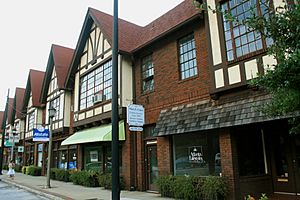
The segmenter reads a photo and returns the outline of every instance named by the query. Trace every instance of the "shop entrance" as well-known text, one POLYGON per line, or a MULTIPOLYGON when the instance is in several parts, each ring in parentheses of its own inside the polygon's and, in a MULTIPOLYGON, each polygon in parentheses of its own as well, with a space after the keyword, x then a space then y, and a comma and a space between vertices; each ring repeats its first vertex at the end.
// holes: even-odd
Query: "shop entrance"
POLYGON ((274 192, 280 194, 287 194, 300 195, 300 136, 294 136, 286 134, 284 135, 274 135, 272 138, 272 156, 272 175, 274 188, 274 192))
POLYGON ((158 171, 157 152, 157 147, 156 143, 154 144, 148 144, 148 142, 147 141, 146 148, 146 180, 147 180, 146 184, 147 190, 156 191, 157 189, 155 182, 158 177, 158 171))

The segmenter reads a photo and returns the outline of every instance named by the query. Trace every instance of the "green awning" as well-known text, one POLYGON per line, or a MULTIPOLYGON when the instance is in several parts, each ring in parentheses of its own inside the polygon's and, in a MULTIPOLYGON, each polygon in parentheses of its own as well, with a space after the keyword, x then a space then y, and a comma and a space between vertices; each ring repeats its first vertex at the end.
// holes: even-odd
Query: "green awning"
MULTIPOLYGON (((87 143, 95 142, 108 141, 112 141, 112 124, 108 124, 106 125, 102 125, 98 127, 95 127, 76 132, 61 143, 61 145, 69 145, 87 143)), ((124 142, 125 138, 125 134, 124 121, 120 121, 119 124, 119 140, 124 142)))

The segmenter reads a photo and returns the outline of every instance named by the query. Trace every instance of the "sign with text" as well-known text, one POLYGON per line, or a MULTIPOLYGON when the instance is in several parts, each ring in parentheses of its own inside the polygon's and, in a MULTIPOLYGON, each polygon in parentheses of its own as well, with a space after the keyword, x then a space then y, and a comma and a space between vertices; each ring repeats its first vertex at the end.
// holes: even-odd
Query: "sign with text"
POLYGON ((144 125, 145 118, 144 111, 144 107, 141 105, 133 104, 129 104, 127 108, 127 122, 130 126, 134 126, 141 127, 144 125))
POLYGON ((128 128, 130 129, 128 130, 133 131, 137 131, 142 132, 143 131, 143 127, 134 127, 132 126, 128 128))
POLYGON ((34 128, 33 131, 33 141, 49 141, 49 129, 45 129, 45 128, 40 126, 39 128, 34 128))
POLYGON ((192 147, 189 147, 189 162, 191 163, 195 163, 204 164, 205 162, 203 158, 203 155, 202 146, 196 146, 192 147))

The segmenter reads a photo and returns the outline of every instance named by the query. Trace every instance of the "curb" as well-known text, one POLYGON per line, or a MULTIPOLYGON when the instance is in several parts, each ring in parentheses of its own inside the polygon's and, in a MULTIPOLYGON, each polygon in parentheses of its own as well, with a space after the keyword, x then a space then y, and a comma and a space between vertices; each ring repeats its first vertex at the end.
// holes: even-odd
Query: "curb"
POLYGON ((1 180, 0 178, 0 181, 4 182, 8 184, 12 185, 25 190, 29 192, 40 196, 45 197, 52 200, 62 200, 66 199, 71 200, 71 198, 64 198, 57 196, 53 194, 49 194, 48 192, 37 190, 39 189, 35 189, 19 184, 12 181, 7 180, 2 178, 1 180))

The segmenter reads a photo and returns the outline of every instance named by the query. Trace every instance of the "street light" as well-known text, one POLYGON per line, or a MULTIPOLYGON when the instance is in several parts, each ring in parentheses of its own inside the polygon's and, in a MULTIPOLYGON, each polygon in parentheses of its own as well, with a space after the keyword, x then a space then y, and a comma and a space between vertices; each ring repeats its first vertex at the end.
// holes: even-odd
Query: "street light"
POLYGON ((16 128, 13 128, 11 131, 11 135, 9 137, 12 135, 12 140, 11 155, 11 159, 14 163, 15 162, 14 155, 15 140, 15 137, 17 133, 16 130, 16 128))
POLYGON ((47 186, 45 187, 50 188, 50 175, 51 161, 52 145, 52 127, 53 119, 56 113, 56 109, 51 106, 50 106, 48 110, 49 119, 50 121, 49 126, 50 124, 49 131, 49 137, 48 154, 47 171, 47 186))

